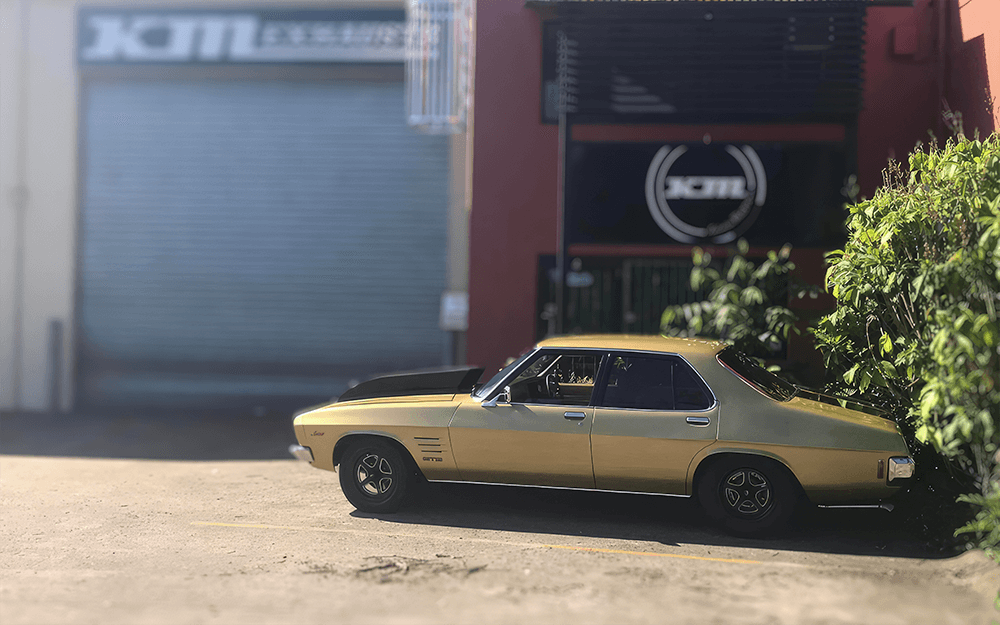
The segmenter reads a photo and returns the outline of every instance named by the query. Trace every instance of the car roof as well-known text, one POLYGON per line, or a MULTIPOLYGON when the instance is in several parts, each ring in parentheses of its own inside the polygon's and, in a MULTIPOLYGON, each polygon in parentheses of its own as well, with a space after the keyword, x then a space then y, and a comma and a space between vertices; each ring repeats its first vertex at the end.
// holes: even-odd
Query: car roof
POLYGON ((539 348, 570 348, 579 349, 584 348, 614 350, 629 350, 674 353, 696 356, 713 356, 727 345, 718 341, 660 336, 656 335, 598 334, 593 335, 572 335, 549 338, 538 343, 539 348))

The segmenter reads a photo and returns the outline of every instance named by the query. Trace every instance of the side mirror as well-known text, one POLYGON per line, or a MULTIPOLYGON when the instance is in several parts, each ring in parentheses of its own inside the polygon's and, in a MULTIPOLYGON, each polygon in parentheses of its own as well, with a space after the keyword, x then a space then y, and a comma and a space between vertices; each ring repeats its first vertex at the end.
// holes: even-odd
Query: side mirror
POLYGON ((496 407, 499 403, 510 404, 510 387, 508 386, 491 398, 482 402, 482 407, 496 407))

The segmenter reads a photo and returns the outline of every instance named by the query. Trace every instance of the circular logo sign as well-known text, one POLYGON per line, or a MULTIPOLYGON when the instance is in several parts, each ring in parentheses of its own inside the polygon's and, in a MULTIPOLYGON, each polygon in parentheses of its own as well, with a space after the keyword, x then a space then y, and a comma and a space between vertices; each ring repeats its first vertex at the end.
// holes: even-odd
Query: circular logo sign
POLYGON ((731 242, 747 230, 756 218, 766 198, 766 173, 757 154, 751 146, 686 146, 661 147, 650 163, 646 178, 646 200, 652 217, 663 231, 677 241, 689 243, 709 242, 719 244, 731 242))

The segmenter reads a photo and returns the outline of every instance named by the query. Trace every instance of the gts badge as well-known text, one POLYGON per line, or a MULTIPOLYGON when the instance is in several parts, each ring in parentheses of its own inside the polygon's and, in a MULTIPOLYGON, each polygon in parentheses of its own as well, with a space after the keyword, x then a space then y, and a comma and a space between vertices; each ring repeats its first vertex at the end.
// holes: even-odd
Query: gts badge
POLYGON ((424 461, 438 462, 442 462, 443 461, 441 457, 428 457, 426 456, 421 458, 424 461))
POLYGON ((323 436, 324 434, 324 432, 316 430, 310 435, 313 436, 323 436))

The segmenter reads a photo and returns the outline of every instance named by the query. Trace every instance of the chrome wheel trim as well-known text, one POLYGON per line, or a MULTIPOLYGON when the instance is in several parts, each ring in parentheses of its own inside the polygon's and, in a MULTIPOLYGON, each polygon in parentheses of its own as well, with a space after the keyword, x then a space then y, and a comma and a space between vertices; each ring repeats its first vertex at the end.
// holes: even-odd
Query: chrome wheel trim
POLYGON ((729 512, 742 518, 758 518, 767 514, 773 506, 773 498, 771 486, 766 477, 758 471, 750 468, 740 468, 729 473, 720 485, 720 495, 729 512))
POLYGON ((362 493, 370 497, 384 497, 389 494, 393 486, 393 469, 391 463, 385 458, 375 453, 368 453, 358 460, 355 471, 355 478, 362 493))

